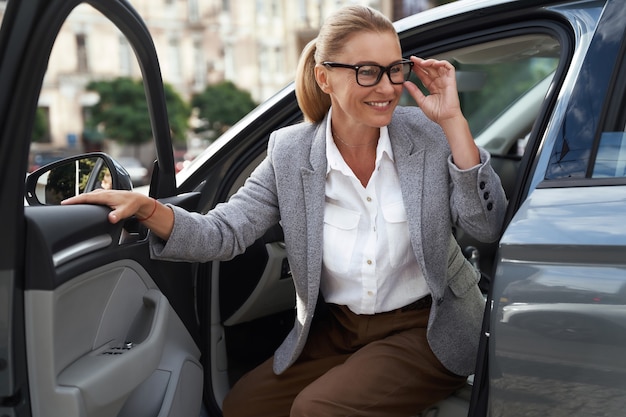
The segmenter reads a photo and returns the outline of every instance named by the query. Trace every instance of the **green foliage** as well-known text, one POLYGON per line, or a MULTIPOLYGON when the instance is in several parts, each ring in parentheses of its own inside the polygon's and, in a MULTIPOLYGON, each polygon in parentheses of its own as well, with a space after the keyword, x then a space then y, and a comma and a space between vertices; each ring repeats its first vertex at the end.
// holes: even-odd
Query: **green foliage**
POLYGON ((208 86, 203 92, 193 96, 191 103, 193 107, 199 110, 199 118, 207 121, 208 125, 198 129, 199 131, 212 129, 220 133, 226 130, 233 125, 249 112, 257 106, 253 100, 249 92, 238 89, 235 84, 229 81, 225 81, 214 85, 208 86))
MULTIPOLYGON (((88 84, 87 90, 99 93, 100 101, 92 107, 90 116, 86 122, 88 128, 101 128, 106 137, 128 144, 137 145, 150 141, 152 137, 152 131, 147 102, 142 81, 123 77, 108 81, 94 81, 88 84)), ((184 142, 187 129, 187 122, 189 115, 189 107, 170 85, 165 84, 164 88, 170 125, 174 142, 184 142)))
POLYGON ((168 111, 170 127, 172 134, 172 139, 173 143, 177 143, 184 144, 186 141, 186 135, 189 128, 189 119, 191 110, 189 104, 183 100, 181 96, 176 92, 172 86, 168 84, 164 84, 164 90, 168 111))
POLYGON ((45 142, 47 138, 48 132, 48 120, 47 115, 44 109, 38 106, 36 113, 35 118, 32 135, 32 142, 45 142))

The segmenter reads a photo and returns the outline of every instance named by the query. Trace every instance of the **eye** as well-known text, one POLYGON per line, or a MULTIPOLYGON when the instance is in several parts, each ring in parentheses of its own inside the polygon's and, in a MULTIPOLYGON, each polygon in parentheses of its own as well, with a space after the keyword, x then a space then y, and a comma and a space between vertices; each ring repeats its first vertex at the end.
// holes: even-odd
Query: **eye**
POLYGON ((401 64, 397 64, 390 68, 390 74, 394 74, 403 73, 403 65, 401 64))
POLYGON ((377 77, 380 71, 380 68, 373 66, 363 66, 358 69, 359 76, 368 77, 377 77))

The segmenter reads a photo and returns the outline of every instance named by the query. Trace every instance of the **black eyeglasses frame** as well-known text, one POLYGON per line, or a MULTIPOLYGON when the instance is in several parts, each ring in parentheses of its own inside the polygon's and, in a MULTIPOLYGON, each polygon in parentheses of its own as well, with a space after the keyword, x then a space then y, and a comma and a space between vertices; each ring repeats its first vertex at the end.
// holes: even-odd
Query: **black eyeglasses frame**
POLYGON ((395 85, 399 85, 402 84, 410 78, 411 70, 414 64, 410 59, 403 59, 385 67, 377 64, 366 64, 354 65, 328 61, 322 62, 322 65, 333 68, 342 68, 353 69, 355 72, 355 76, 357 84, 363 87, 369 87, 377 85, 381 80, 384 73, 386 73, 390 82, 395 85), (376 67, 380 69, 377 78, 374 83, 365 85, 359 81, 359 69, 363 67, 376 67), (390 69, 400 64, 409 64, 409 71, 405 74, 403 74, 403 82, 394 82, 391 77, 390 69))

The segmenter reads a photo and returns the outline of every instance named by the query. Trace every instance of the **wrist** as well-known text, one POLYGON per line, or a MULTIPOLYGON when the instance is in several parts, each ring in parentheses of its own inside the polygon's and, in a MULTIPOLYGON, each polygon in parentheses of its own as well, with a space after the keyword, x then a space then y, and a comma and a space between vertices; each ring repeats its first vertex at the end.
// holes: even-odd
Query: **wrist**
POLYGON ((156 199, 150 198, 148 199, 151 201, 150 204, 146 206, 145 210, 143 210, 144 207, 135 214, 135 218, 136 217, 138 221, 143 222, 151 218, 155 213, 157 209, 158 204, 156 199), (141 211, 141 213, 146 215, 141 215, 140 216, 139 211, 141 211))
POLYGON ((462 113, 448 117, 439 121, 438 125, 439 124, 445 132, 450 131, 469 131, 469 125, 466 119, 462 113))

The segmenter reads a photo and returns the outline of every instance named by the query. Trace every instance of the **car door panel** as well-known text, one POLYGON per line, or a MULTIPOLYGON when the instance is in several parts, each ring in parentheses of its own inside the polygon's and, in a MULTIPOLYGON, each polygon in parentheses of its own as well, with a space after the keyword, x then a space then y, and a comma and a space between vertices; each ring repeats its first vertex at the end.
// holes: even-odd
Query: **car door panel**
POLYGON ((28 367, 33 415, 46 415, 51 408, 60 415, 89 417, 119 415, 147 416, 154 415, 199 415, 202 392, 202 366, 199 361, 200 352, 189 332, 153 279, 155 268, 148 262, 146 234, 135 220, 126 221, 131 232, 121 224, 111 225, 107 219, 108 209, 96 206, 59 206, 55 207, 25 207, 27 236, 30 244, 26 252, 28 263, 26 274, 28 285, 24 293, 24 303, 28 367))
MULTIPOLYGON (((176 194, 170 126, 159 64, 150 33, 139 16, 128 2, 120 0, 22 0, 8 2, 6 18, 0 30, 0 71, 3 87, 0 94, 0 158, 3 162, 1 211, 5 220, 0 253, 0 408, 2 415, 86 417, 111 416, 200 416, 203 385, 203 370, 197 345, 198 328, 193 299, 194 264, 150 261, 146 230, 133 218, 112 226, 108 221, 106 208, 93 206, 63 206, 23 207, 24 179, 34 117, 52 47, 61 26, 75 7, 87 3, 102 13, 103 20, 117 27, 132 47, 141 69, 157 159, 149 194, 157 198, 176 194)), ((198 203, 197 195, 188 194, 172 200, 192 211, 198 203)))

